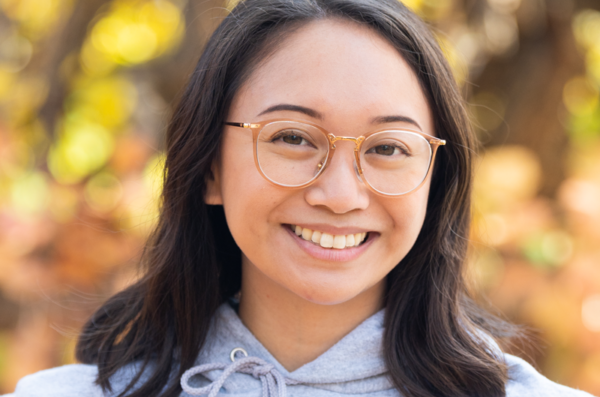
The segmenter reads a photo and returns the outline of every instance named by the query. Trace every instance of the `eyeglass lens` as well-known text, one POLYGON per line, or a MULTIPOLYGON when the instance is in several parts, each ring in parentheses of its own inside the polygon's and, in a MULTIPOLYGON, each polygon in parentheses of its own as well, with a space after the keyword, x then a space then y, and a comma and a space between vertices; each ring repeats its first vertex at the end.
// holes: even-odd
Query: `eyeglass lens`
MULTIPOLYGON (((330 144, 324 133, 315 127, 295 122, 282 121, 268 124, 260 131, 256 145, 257 160, 264 175, 274 183, 285 186, 301 186, 315 179, 324 168, 327 158, 330 144)), ((363 172, 363 176, 371 187, 383 194, 397 195, 409 192, 421 184, 427 174, 432 155, 430 143, 421 135, 406 131, 389 130, 370 135, 363 143, 360 152, 360 162, 363 172)))

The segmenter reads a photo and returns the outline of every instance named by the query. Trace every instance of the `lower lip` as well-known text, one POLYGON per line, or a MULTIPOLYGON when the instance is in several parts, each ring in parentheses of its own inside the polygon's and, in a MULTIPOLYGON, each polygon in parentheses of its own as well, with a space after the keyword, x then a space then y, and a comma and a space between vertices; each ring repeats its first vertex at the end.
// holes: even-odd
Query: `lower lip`
POLYGON ((360 246, 356 247, 342 249, 324 248, 312 242, 303 239, 294 233, 291 229, 289 225, 282 225, 292 237, 305 252, 316 259, 335 262, 344 262, 353 260, 360 256, 363 252, 367 250, 372 243, 376 240, 379 234, 372 232, 368 234, 367 240, 363 242, 360 246))

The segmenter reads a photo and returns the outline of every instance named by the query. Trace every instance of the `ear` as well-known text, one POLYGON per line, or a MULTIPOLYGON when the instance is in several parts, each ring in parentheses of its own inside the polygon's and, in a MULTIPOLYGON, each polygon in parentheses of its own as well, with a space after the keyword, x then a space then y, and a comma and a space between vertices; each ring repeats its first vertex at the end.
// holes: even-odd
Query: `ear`
POLYGON ((207 205, 223 205, 221 190, 220 176, 218 167, 217 160, 214 160, 210 171, 206 177, 206 191, 204 196, 204 200, 207 205))

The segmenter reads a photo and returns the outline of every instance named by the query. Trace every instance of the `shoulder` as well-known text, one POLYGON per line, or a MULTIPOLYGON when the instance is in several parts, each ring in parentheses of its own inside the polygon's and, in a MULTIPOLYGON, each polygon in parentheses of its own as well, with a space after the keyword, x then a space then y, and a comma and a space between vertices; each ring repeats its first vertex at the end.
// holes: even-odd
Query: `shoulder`
MULTIPOLYGON (((5 397, 106 397, 116 395, 125 388, 136 375, 139 369, 138 363, 132 363, 120 369, 111 379, 112 393, 103 393, 102 388, 95 383, 98 373, 97 365, 78 364, 68 365, 41 371, 24 377, 19 381, 13 394, 6 395, 5 397)), ((141 377, 140 382, 146 381, 148 377, 148 373, 144 372, 141 377)))
POLYGON ((529 364, 525 361, 517 357, 506 354, 505 359, 509 369, 509 381, 506 388, 506 397, 593 397, 588 393, 560 385, 551 381, 539 373, 529 364))
POLYGON ((27 376, 21 379, 18 383, 14 393, 8 396, 19 397, 36 397, 40 396, 49 397, 78 397, 82 396, 91 397, 104 397, 101 388, 94 383, 97 375, 97 367, 93 365, 74 364, 41 371, 27 376))

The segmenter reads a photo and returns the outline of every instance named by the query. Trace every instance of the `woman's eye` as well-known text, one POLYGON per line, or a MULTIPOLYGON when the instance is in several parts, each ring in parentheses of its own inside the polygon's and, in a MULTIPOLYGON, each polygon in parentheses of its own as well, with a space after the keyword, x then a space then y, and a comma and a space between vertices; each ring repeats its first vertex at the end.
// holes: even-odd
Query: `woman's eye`
POLYGON ((293 145, 301 145, 303 140, 305 139, 300 136, 296 135, 287 135, 282 137, 282 140, 287 143, 293 145))
POLYGON ((370 149, 365 153, 371 153, 380 155, 384 156, 403 155, 408 155, 407 151, 403 148, 393 145, 381 144, 370 149))
POLYGON ((381 145, 374 148, 376 153, 381 155, 385 155, 389 156, 393 155, 396 149, 396 148, 390 145, 381 145))
POLYGON ((288 145, 299 146, 314 146, 311 142, 310 138, 306 136, 303 132, 299 131, 291 130, 282 130, 277 133, 272 137, 270 139, 271 142, 276 143, 284 143, 288 145))

